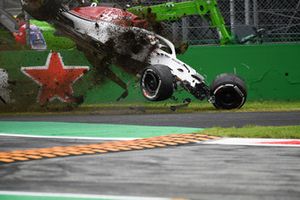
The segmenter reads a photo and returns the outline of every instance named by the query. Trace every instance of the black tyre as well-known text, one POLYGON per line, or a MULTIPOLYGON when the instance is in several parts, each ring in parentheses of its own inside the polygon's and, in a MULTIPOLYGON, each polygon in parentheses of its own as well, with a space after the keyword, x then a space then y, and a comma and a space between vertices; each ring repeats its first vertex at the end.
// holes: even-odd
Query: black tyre
POLYGON ((213 104, 216 108, 221 109, 234 109, 241 108, 244 104, 246 100, 247 95, 247 91, 246 86, 243 80, 239 77, 233 74, 225 74, 227 73, 217 76, 216 78, 213 82, 210 88, 211 90, 211 95, 214 96, 215 100, 213 104))
POLYGON ((147 99, 151 101, 159 101, 167 99, 171 97, 173 93, 174 88, 173 81, 174 83, 174 78, 170 70, 167 66, 159 65, 155 65, 153 66, 147 67, 143 72, 141 78, 140 83, 143 96, 147 99))

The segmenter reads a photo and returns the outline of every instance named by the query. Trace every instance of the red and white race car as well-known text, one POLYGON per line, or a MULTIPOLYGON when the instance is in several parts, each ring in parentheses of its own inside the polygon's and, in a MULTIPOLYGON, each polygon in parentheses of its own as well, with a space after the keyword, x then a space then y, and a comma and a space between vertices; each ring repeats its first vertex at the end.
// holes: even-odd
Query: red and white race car
MULTIPOLYGON (((205 83, 204 77, 195 71, 192 67, 176 58, 175 46, 168 39, 147 30, 147 21, 143 20, 126 10, 112 7, 104 7, 91 3, 87 5, 80 5, 77 0, 22 0, 23 8, 33 17, 40 20, 45 20, 51 23, 61 32, 75 41, 79 49, 83 51, 90 62, 98 69, 103 71, 113 80, 121 86, 127 91, 127 87, 125 83, 113 74, 109 69, 109 64, 114 64, 121 67, 129 73, 140 75, 140 84, 142 93, 146 99, 153 101, 158 101, 170 98, 175 90, 180 86, 189 92, 199 100, 207 99, 217 108, 228 109, 241 108, 245 102, 247 94, 245 83, 238 76, 231 74, 222 74, 217 76, 210 87, 205 83)), ((123 96, 127 95, 126 91, 123 96)))

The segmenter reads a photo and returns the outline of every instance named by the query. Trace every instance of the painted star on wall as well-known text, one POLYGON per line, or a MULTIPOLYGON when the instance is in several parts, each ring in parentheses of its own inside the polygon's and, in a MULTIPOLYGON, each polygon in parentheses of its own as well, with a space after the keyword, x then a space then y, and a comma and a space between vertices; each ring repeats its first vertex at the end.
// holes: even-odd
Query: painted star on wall
POLYGON ((89 66, 65 66, 62 58, 60 54, 56 52, 51 52, 48 56, 45 66, 26 67, 22 67, 21 70, 25 75, 29 77, 36 82, 40 86, 39 93, 37 99, 38 103, 42 104, 42 105, 55 99, 58 99, 63 102, 72 102, 74 101, 72 85, 89 70, 89 66))

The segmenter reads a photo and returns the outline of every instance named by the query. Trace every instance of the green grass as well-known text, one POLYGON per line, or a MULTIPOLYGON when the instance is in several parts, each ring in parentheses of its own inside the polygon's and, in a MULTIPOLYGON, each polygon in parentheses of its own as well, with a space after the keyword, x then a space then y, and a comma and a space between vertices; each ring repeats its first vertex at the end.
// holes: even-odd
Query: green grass
POLYGON ((245 111, 249 112, 254 111, 300 111, 300 101, 248 101, 250 102, 246 102, 242 109, 239 111, 245 111))
POLYGON ((221 128, 217 127, 204 130, 205 131, 199 132, 202 134, 225 137, 233 137, 254 138, 287 138, 291 139, 300 138, 300 126, 244 126, 246 127, 238 128, 233 127, 231 128, 221 128))
MULTIPOLYGON (((219 110, 215 109, 213 105, 207 102, 202 102, 195 100, 187 106, 182 106, 177 109, 176 112, 263 112, 286 111, 300 111, 300 101, 251 101, 247 102, 241 109, 227 110, 219 110)), ((85 111, 83 110, 89 111, 87 110, 108 109, 119 109, 134 108, 139 109, 139 108, 143 109, 147 111, 169 112, 171 106, 180 105, 180 103, 164 102, 145 102, 143 103, 110 103, 88 104, 84 104, 76 109, 85 111)))
POLYGON ((216 110, 211 103, 195 101, 188 106, 179 106, 176 111, 172 111, 169 107, 179 105, 181 104, 172 102, 144 102, 130 103, 118 102, 110 103, 88 104, 77 105, 63 104, 59 102, 53 103, 42 107, 37 104, 27 105, 19 105, 17 108, 16 105, 6 106, 0 106, 0 115, 11 114, 15 115, 17 111, 17 114, 54 114, 85 114, 120 114, 159 113, 186 113, 209 112, 271 112, 300 111, 300 101, 279 101, 281 102, 273 101, 250 101, 245 104, 241 109, 227 110, 216 110))

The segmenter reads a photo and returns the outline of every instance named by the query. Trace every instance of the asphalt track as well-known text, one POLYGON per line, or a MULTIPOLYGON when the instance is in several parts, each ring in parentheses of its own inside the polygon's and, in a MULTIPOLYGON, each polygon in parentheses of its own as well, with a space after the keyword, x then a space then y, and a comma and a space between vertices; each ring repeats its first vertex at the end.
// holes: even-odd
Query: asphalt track
POLYGON ((179 197, 191 199, 280 199, 299 199, 300 193, 300 152, 299 148, 233 146, 204 145, 200 144, 170 148, 158 149, 88 156, 70 157, 20 163, 16 163, 0 166, 0 190, 43 192, 117 195, 159 197, 179 197))
MULTIPOLYGON (((236 146, 206 145, 200 144, 149 150, 125 152, 97 155, 58 158, 0 165, 0 191, 16 191, 62 193, 115 195, 158 197, 178 197, 192 199, 296 199, 300 197, 300 148, 280 147, 236 146)), ((154 125, 166 125, 192 127, 229 126, 241 126, 250 124, 263 125, 300 125, 300 112, 290 112, 288 113, 208 113, 175 115, 171 114, 157 115, 118 115, 102 116, 97 115, 75 116, 45 116, 23 117, 0 117, 1 121, 7 120, 26 121, 54 121, 125 124, 154 125)), ((30 139, 2 136, 0 140, 0 150, 11 150, 19 147, 23 149, 36 147, 61 146, 67 145, 93 143, 101 141, 43 139, 30 139)))
POLYGON ((66 115, 20 116, 0 116, 0 121, 43 121, 66 122, 74 122, 97 123, 122 124, 142 125, 159 126, 178 126, 187 127, 204 128, 216 126, 221 127, 233 127, 231 126, 239 127, 247 125, 279 126, 290 125, 300 125, 300 112, 224 112, 216 113, 218 112, 209 113, 205 112, 203 113, 181 114, 148 114, 126 115, 66 115))

